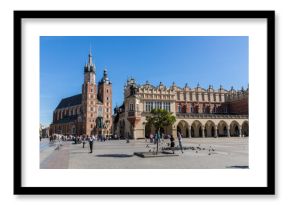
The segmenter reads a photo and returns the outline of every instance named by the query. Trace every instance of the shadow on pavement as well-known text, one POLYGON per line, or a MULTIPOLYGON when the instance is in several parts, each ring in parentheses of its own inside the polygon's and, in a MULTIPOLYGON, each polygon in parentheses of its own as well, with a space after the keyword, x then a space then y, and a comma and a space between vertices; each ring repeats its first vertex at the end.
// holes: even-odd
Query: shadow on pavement
POLYGON ((248 166, 229 166, 225 168, 233 168, 244 169, 248 169, 250 167, 248 166))
POLYGON ((105 154, 101 155, 96 155, 96 157, 113 157, 120 158, 133 157, 133 155, 123 154, 105 154))

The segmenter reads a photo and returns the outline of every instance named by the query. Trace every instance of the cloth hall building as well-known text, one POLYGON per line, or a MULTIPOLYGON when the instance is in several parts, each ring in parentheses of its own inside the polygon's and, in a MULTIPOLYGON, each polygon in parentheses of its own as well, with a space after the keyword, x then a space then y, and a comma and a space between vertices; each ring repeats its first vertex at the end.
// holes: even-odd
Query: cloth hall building
POLYGON ((50 126, 50 134, 77 135, 95 135, 99 134, 106 135, 111 135, 112 119, 112 84, 108 77, 107 71, 105 68, 102 79, 96 85, 96 68, 93 62, 91 51, 88 57, 88 63, 85 64, 84 69, 84 82, 82 85, 82 93, 80 94, 68 97, 61 100, 56 108, 53 113, 53 121, 50 126))
POLYGON ((124 87, 124 102, 121 106, 114 108, 113 125, 113 132, 122 137, 128 137, 133 139, 144 138, 155 133, 154 128, 146 126, 146 117, 152 109, 157 108, 164 109, 172 113, 176 117, 176 121, 172 126, 164 128, 161 132, 172 135, 176 137, 178 132, 182 133, 184 137, 192 138, 193 137, 231 137, 235 136, 240 137, 249 135, 248 111, 248 101, 249 89, 234 90, 233 87, 229 90, 225 90, 221 85, 217 90, 210 85, 207 89, 202 87, 198 84, 196 88, 191 88, 186 84, 183 88, 179 87, 174 83, 168 88, 160 82, 159 86, 154 86, 147 82, 141 86, 136 83, 135 78, 128 79, 124 87))

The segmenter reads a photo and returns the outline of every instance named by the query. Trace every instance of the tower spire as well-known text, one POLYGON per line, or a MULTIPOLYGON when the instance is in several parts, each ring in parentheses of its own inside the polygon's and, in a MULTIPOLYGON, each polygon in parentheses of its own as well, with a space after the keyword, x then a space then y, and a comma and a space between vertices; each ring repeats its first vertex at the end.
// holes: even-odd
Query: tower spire
POLYGON ((88 64, 91 65, 92 65, 92 58, 91 45, 90 46, 89 55, 88 64))
POLYGON ((96 69, 94 64, 93 63, 92 57, 91 44, 90 46, 88 58, 88 62, 86 65, 85 63, 84 72, 93 72, 94 72, 94 74, 96 69))

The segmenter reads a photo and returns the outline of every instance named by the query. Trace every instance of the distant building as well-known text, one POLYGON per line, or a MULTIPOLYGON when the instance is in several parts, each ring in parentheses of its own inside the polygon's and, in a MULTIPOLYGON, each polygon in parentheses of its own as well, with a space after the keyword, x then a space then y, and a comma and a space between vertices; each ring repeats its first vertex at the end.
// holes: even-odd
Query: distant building
POLYGON ((41 134, 41 138, 45 138, 49 137, 49 129, 51 128, 48 127, 46 127, 42 129, 41 134))
POLYGON ((92 55, 90 51, 88 58, 88 63, 85 64, 84 69, 84 82, 82 86, 82 93, 62 99, 56 108, 53 113, 53 121, 50 126, 50 134, 78 135, 97 135, 95 134, 111 135, 112 131, 112 84, 108 78, 107 69, 104 70, 102 79, 96 85, 96 67, 92 59, 92 55))
POLYGON ((248 136, 249 132, 248 117, 248 98, 249 90, 235 90, 232 88, 226 91, 221 85, 219 89, 214 89, 211 85, 206 89, 199 86, 199 83, 196 88, 191 88, 186 84, 183 88, 179 87, 174 83, 168 88, 161 83, 157 86, 153 86, 148 82, 142 85, 138 85, 132 77, 127 82, 124 87, 124 102, 121 106, 114 108, 114 126, 113 124, 114 133, 122 137, 128 137, 136 139, 148 137, 151 133, 155 133, 154 129, 146 124, 146 117, 152 109, 157 108, 164 109, 172 113, 176 117, 176 121, 173 125, 161 130, 165 134, 172 134, 175 138, 178 132, 182 133, 184 137, 213 137, 248 136))

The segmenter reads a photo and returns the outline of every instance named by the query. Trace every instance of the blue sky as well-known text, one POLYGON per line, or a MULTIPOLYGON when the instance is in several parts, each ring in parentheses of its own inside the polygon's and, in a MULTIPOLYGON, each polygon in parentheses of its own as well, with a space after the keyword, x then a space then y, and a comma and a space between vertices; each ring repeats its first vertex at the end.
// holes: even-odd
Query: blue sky
POLYGON ((133 76, 137 81, 137 83, 142 84, 147 80, 154 85, 158 85, 161 81, 165 86, 170 86, 173 81, 179 86, 183 88, 186 82, 191 87, 196 87, 197 83, 202 87, 208 88, 211 83, 216 90, 221 84, 226 89, 230 89, 231 85, 236 89, 248 86, 248 36, 211 36, 199 37, 189 36, 183 37, 160 36, 162 37, 134 36, 121 37, 115 36, 77 37, 53 36, 44 37, 40 37, 40 122, 48 126, 52 120, 52 114, 61 99, 70 96, 81 93, 81 86, 83 82, 83 67, 88 58, 89 49, 92 48, 93 61, 96 65, 96 78, 98 82, 101 79, 105 66, 108 70, 108 74, 113 86, 113 108, 116 104, 120 105, 123 100, 123 87, 128 77, 133 76))

